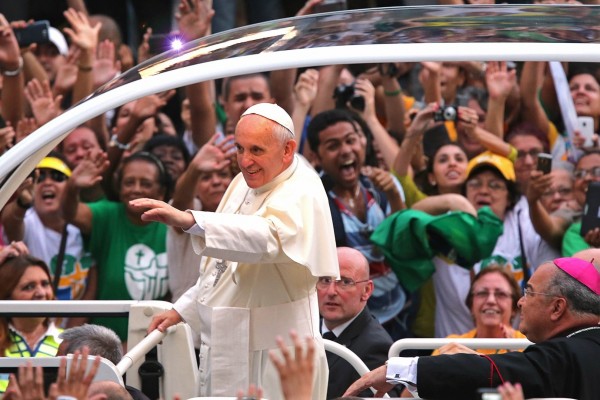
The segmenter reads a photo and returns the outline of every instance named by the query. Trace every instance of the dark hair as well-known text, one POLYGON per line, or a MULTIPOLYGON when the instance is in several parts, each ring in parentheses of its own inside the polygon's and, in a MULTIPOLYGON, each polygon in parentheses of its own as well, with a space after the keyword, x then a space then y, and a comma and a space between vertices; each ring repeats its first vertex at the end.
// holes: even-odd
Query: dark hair
POLYGON ((190 161, 190 155, 188 150, 184 142, 180 137, 164 134, 159 134, 154 136, 144 144, 143 150, 149 152, 153 154, 153 150, 157 147, 162 146, 167 146, 174 147, 181 151, 184 159, 185 165, 187 167, 190 161))
POLYGON ((117 192, 120 192, 120 188, 123 176, 123 171, 126 165, 134 161, 145 161, 156 166, 158 171, 158 180, 161 187, 165 189, 164 199, 169 198, 173 184, 171 178, 163 164, 155 155, 146 151, 140 151, 130 155, 122 161, 117 174, 117 192))
MULTIPOLYGON (((39 259, 29 255, 20 255, 20 256, 9 258, 0 265, 0 282, 3 282, 0 286, 0 300, 8 300, 13 291, 17 286, 19 281, 27 269, 33 266, 41 267, 46 274, 50 283, 52 280, 50 271, 46 263, 39 259)), ((0 357, 4 357, 6 349, 10 347, 11 343, 8 327, 8 319, 4 317, 0 317, 0 357)))
POLYGON ((550 280, 547 291, 551 294, 556 296, 563 297, 567 300, 567 307, 572 313, 578 316, 591 315, 600 316, 600 297, 574 278, 557 267, 557 271, 550 280))
POLYGON ((505 140, 506 142, 510 142, 514 137, 523 136, 532 136, 536 138, 540 141, 545 152, 549 152, 549 142, 547 134, 541 130, 538 126, 530 122, 525 121, 518 124, 513 127, 508 133, 505 140))
POLYGON ((316 153, 320 144, 320 138, 319 136, 320 132, 340 122, 346 122, 352 125, 353 128, 356 132, 355 123, 356 121, 348 111, 340 109, 332 109, 330 110, 324 111, 314 116, 311 120, 307 128, 307 137, 311 150, 316 153))
POLYGON ((474 167, 470 172, 463 186, 462 194, 466 197, 466 182, 474 176, 479 174, 487 170, 492 172, 506 183, 508 194, 508 199, 509 203, 506 210, 510 210, 514 208, 519 199, 521 195, 517 183, 514 181, 507 180, 497 168, 491 165, 487 164, 482 164, 482 165, 474 167))
POLYGON ((269 76, 264 73, 251 73, 253 74, 248 74, 229 77, 224 79, 222 85, 222 97, 226 102, 230 94, 231 86, 231 82, 242 79, 249 79, 257 77, 263 78, 267 85, 269 92, 271 92, 271 88, 269 76))
MULTIPOLYGON (((89 129, 94 135, 97 141, 99 146, 103 151, 107 151, 107 145, 105 137, 94 129, 90 128, 89 126, 83 125, 79 125, 79 126, 74 129, 74 130, 79 129, 89 129)), ((61 153, 62 154, 64 147, 64 140, 63 140, 58 144, 58 149, 61 153)))
POLYGON ((465 301, 465 303, 469 310, 471 310, 473 303, 473 293, 472 289, 476 282, 487 274, 496 273, 500 274, 508 282, 511 289, 512 307, 513 314, 518 311, 518 302, 521 296, 521 289, 519 285, 515 279, 512 273, 501 267, 496 265, 492 265, 484 268, 476 275, 471 283, 469 292, 465 301))
POLYGON ((37 266, 43 269, 47 275, 49 280, 52 281, 51 274, 47 264, 42 260, 27 254, 9 258, 0 265, 0 282, 3 282, 0 286, 0 300, 8 300, 11 294, 17 285, 19 281, 27 269, 32 266, 37 266))

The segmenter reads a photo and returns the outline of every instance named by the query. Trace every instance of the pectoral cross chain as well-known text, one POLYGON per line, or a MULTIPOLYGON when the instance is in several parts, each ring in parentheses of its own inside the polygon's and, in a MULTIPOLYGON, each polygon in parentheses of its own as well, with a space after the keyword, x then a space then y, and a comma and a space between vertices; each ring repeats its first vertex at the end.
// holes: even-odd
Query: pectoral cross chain
POLYGON ((213 284, 213 287, 215 287, 219 281, 221 277, 226 270, 228 266, 224 260, 221 260, 217 262, 216 267, 217 271, 218 271, 213 284))

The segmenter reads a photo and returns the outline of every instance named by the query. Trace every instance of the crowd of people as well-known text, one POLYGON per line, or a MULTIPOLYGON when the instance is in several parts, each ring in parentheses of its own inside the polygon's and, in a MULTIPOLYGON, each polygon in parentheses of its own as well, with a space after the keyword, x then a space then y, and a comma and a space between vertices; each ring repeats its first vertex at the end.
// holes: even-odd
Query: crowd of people
MULTIPOLYGON (((457 399, 469 384, 485 386, 485 379, 522 383, 526 395, 574 395, 586 400, 598 392, 592 384, 581 383, 576 389, 520 381, 519 376, 532 376, 530 364, 557 345, 566 355, 576 351, 561 342, 583 328, 593 330, 581 346, 595 355, 600 314, 598 273, 590 256, 600 245, 600 227, 581 231, 588 187, 600 181, 600 65, 564 62, 569 91, 555 84, 547 62, 439 62, 338 65, 271 71, 204 82, 134 100, 80 125, 37 165, 0 212, 0 291, 2 300, 168 300, 175 308, 154 318, 149 329, 163 330, 185 320, 194 330, 200 365, 201 395, 230 396, 253 383, 270 399, 288 390, 276 372, 284 368, 278 356, 300 355, 298 336, 287 337, 290 329, 307 338, 311 398, 335 398, 347 393, 367 395, 369 386, 400 396, 404 383, 411 392, 436 397, 441 393, 457 399), (452 343, 406 367, 395 361, 383 367, 392 341, 407 337, 524 338, 550 344, 538 351, 472 350, 452 343), (357 377, 343 360, 324 352, 322 337, 342 344, 359 355, 374 372, 350 388, 357 377), (578 117, 591 117, 595 134, 587 142, 578 128, 569 136, 559 108, 563 100, 572 102, 578 117), (436 356, 475 352, 484 371, 495 366, 499 376, 451 375, 474 359, 436 356), (416 372, 426 368, 428 378, 416 381, 416 372), (242 373, 232 375, 231 358, 242 373), (541 162, 550 158, 552 169, 545 170, 541 162)), ((89 14, 83 1, 70 1, 61 31, 51 26, 48 41, 21 47, 14 32, 32 22, 0 20, 0 145, 2 153, 134 64, 152 57, 151 29, 142 35, 138 49, 132 49, 120 39, 119 25, 110 16, 89 14)), ((0 357, 55 356, 65 333, 91 322, 117 333, 105 347, 127 347, 127 321, 108 318, 0 318, 0 357)), ((181 0, 174 15, 178 33, 186 42, 211 34, 211 20, 223 13, 202 0, 181 0)), ((308 0, 296 15, 310 15, 323 0, 308 0)), ((579 360, 583 370, 572 382, 582 382, 586 359, 579 360)), ((9 381, 0 379, 0 392, 5 391, 9 381)), ((550 360, 552 374, 563 372, 550 360)), ((104 335, 95 329, 81 335, 104 335)), ((501 391, 512 393, 515 388, 508 384, 501 391)))

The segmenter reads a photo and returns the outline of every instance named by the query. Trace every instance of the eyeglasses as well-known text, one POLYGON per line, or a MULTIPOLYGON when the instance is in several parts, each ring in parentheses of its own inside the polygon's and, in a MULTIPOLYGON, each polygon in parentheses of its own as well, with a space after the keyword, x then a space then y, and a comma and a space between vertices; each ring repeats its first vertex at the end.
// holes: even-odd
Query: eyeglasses
POLYGON ((343 277, 337 280, 332 277, 320 277, 316 285, 318 289, 324 290, 328 289, 333 282, 337 288, 343 290, 349 290, 355 287, 359 283, 369 282, 369 279, 359 281, 355 281, 351 278, 343 277))
POLYGON ((583 179, 590 175, 595 178, 596 178, 600 177, 600 167, 595 167, 585 170, 584 169, 576 170, 573 175, 577 179, 583 179))
POLYGON ((473 297, 481 300, 485 300, 492 294, 496 299, 500 301, 505 300, 511 298, 511 294, 507 292, 501 291, 500 290, 494 291, 480 290, 482 291, 477 291, 472 293, 473 297))
POLYGON ((41 169, 39 170, 38 171, 38 176, 36 181, 38 184, 42 182, 48 177, 53 181, 58 183, 66 181, 68 179, 67 175, 66 175, 59 171, 50 169, 41 169))
POLYGON ((529 288, 524 288, 523 291, 523 297, 535 297, 532 295, 541 295, 551 297, 561 297, 553 294, 552 294, 540 292, 535 292, 533 291, 529 288))
POLYGON ((552 197, 557 193, 562 197, 568 196, 572 192, 572 188, 559 188, 555 189, 552 189, 543 193, 541 197, 552 197))
MULTIPOLYGON (((487 182, 487 188, 492 191, 496 192, 501 191, 506 191, 507 189, 506 184, 499 180, 494 180, 487 182)), ((478 190, 484 186, 483 182, 477 179, 472 179, 466 182, 466 186, 471 189, 478 190)))
POLYGON ((537 155, 543 151, 540 149, 530 149, 529 151, 519 150, 518 149, 517 155, 517 159, 525 159, 528 155, 533 159, 535 159, 539 156, 537 155))

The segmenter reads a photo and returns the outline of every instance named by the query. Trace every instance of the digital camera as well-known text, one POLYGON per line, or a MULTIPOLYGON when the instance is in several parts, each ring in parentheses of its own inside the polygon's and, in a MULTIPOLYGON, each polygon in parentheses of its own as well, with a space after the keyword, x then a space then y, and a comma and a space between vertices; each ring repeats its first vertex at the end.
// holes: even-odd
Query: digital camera
POLYGON ((336 108, 347 108, 348 103, 355 109, 360 111, 364 111, 365 107, 365 101, 364 97, 355 93, 355 87, 354 83, 347 85, 341 85, 337 86, 334 92, 333 97, 336 102, 336 108))
POLYGON ((444 107, 440 107, 440 109, 435 112, 434 117, 434 121, 456 121, 458 113, 457 110, 458 109, 454 106, 442 106, 444 107))

